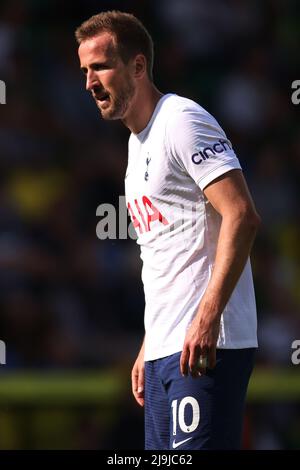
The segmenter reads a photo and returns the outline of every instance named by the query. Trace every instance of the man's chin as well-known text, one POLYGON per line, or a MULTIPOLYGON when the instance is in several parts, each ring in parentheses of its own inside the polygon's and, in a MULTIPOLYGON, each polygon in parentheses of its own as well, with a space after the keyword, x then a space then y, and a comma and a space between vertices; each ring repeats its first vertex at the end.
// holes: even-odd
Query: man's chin
POLYGON ((100 110, 102 118, 105 120, 113 120, 122 119, 114 113, 110 111, 107 110, 107 111, 100 110))
POLYGON ((104 109, 99 105, 98 104, 98 108, 101 114, 101 117, 106 120, 110 120, 111 118, 111 111, 112 110, 104 109))
POLYGON ((98 105, 99 112, 100 110, 101 115, 104 120, 115 120, 122 119, 122 118, 118 112, 110 106, 109 108, 104 109, 99 106, 98 105))

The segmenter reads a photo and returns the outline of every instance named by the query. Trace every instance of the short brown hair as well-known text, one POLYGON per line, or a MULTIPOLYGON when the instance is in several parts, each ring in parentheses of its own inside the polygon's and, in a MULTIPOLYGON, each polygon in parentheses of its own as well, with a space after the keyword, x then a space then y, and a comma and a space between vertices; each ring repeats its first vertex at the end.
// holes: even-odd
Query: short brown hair
POLYGON ((115 11, 105 11, 91 17, 80 25, 75 32, 75 36, 79 44, 85 40, 94 37, 103 32, 107 32, 111 33, 115 36, 119 55, 123 62, 127 64, 130 59, 140 53, 145 56, 147 63, 147 72, 148 76, 152 81, 153 57, 153 42, 150 35, 142 23, 134 15, 127 13, 114 10, 115 11))

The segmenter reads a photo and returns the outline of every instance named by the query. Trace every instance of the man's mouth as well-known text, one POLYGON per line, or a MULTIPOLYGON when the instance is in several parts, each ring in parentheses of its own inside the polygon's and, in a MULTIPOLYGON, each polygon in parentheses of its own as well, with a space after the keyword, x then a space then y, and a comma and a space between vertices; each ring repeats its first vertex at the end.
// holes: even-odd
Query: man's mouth
POLYGON ((109 93, 108 93, 104 92, 106 93, 96 94, 95 93, 95 97, 97 101, 104 102, 110 99, 110 97, 109 93))

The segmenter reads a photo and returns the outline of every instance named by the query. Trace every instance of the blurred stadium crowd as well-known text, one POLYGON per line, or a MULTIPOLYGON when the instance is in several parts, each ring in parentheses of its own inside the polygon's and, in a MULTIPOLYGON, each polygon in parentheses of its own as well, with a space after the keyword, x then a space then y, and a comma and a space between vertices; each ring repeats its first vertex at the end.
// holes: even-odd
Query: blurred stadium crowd
MULTIPOLYGON (((96 238, 97 207, 104 202, 118 206, 118 196, 124 194, 123 180, 126 168, 128 131, 119 123, 102 121, 92 99, 84 89, 84 79, 79 69, 74 30, 84 19, 102 10, 115 8, 135 13, 147 26, 155 41, 155 80, 161 91, 178 93, 196 100, 218 119, 232 142, 241 163, 263 222, 252 256, 258 308, 260 349, 257 358, 257 368, 291 367, 291 344, 294 339, 300 339, 300 238, 299 215, 300 135, 299 118, 300 108, 291 103, 291 82, 299 78, 299 3, 295 0, 197 0, 123 1, 79 0, 71 4, 54 0, 2 0, 0 6, 0 79, 6 82, 8 103, 0 108, 0 337, 7 345, 7 369, 110 368, 133 360, 143 335, 143 293, 140 277, 139 251, 133 240, 100 240, 96 238)), ((255 429, 249 447, 254 448, 300 448, 299 403, 264 404, 264 413, 258 406, 250 410, 252 425, 255 429)))

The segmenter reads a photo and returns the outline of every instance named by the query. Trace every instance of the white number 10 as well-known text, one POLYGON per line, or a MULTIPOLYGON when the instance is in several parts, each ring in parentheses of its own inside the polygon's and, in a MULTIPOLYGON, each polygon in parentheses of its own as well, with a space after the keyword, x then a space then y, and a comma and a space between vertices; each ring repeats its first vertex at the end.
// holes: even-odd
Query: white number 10
POLYGON ((178 400, 173 400, 172 403, 173 427, 173 435, 176 435, 177 431, 177 414, 178 416, 178 424, 181 430, 186 433, 190 433, 194 431, 199 424, 200 420, 200 410, 199 405, 197 401, 194 397, 188 396, 181 400, 178 408, 178 400), (187 405, 192 405, 192 421, 190 424, 186 424, 184 416, 184 412, 187 405))

